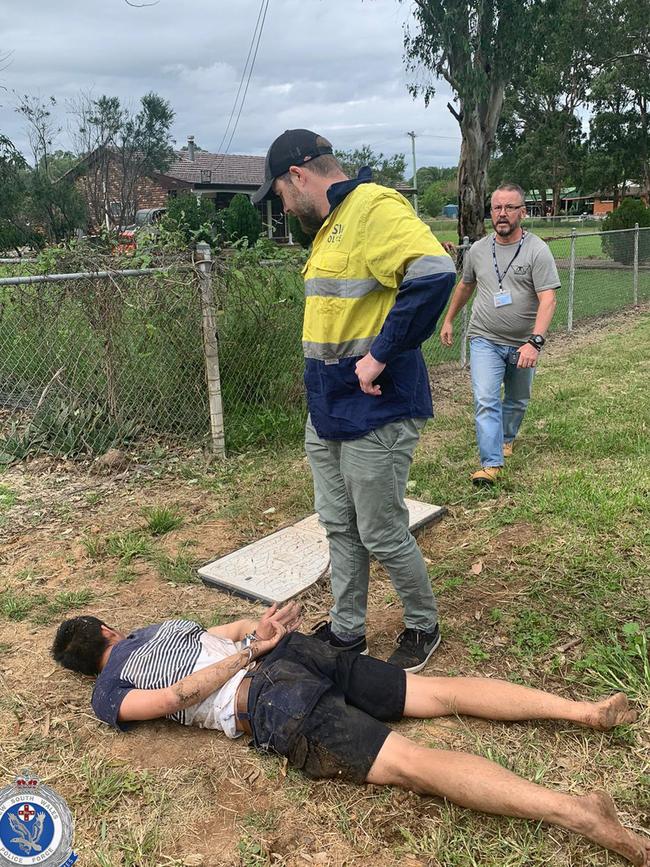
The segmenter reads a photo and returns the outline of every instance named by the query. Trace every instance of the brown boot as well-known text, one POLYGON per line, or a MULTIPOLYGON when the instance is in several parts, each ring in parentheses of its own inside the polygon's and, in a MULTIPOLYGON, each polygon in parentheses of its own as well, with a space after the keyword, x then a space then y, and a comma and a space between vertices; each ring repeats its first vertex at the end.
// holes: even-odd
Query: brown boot
POLYGON ((503 454, 504 458, 512 456, 513 452, 514 441, 508 442, 503 442, 503 454))
POLYGON ((498 478, 501 467, 485 467, 471 475, 471 479, 474 485, 494 485, 498 478))

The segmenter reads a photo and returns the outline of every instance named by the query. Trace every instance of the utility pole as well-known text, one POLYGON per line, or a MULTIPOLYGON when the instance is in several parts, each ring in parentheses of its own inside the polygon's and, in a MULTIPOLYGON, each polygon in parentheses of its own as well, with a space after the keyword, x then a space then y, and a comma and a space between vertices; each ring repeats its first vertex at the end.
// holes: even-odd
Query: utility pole
POLYGON ((415 191, 413 197, 414 209, 417 215, 418 213, 417 176, 417 174, 415 144, 416 135, 414 131, 406 132, 412 141, 413 176, 413 186, 415 191))

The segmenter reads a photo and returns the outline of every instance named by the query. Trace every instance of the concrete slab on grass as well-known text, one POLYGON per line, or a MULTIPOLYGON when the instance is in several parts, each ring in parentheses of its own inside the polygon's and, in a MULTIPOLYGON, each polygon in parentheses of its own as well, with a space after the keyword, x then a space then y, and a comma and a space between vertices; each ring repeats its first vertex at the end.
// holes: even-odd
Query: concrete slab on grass
MULTIPOLYGON (((329 566, 329 551, 324 529, 319 525, 317 514, 313 515, 209 563, 199 569, 198 574, 207 586, 268 603, 286 601, 309 587, 325 574, 329 566)), ((441 518, 445 511, 442 507, 407 499, 406 503, 409 510, 410 528, 414 531, 441 518)))

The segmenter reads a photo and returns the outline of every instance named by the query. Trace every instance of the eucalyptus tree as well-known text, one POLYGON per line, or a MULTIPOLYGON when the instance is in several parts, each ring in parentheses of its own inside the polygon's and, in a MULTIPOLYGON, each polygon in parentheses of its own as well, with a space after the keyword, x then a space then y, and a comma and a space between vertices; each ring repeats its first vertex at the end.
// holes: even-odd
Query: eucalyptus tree
POLYGON ((459 199, 459 234, 475 239, 484 235, 484 213, 487 194, 487 171, 496 143, 497 130, 507 88, 516 88, 526 71, 537 58, 549 56, 545 48, 556 34, 558 14, 565 0, 431 0, 415 0, 412 4, 412 22, 406 26, 405 45, 407 69, 421 77, 409 86, 413 96, 422 95, 428 105, 435 92, 435 79, 446 81, 454 93, 454 101, 447 106, 460 126, 462 139, 458 173, 459 199))

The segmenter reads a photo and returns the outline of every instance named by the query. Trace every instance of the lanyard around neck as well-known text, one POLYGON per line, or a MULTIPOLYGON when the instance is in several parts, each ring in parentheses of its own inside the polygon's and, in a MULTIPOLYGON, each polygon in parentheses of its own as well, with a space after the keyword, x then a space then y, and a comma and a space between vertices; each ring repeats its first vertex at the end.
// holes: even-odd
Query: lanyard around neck
POLYGON ((499 269, 496 254, 496 235, 493 235, 492 240, 492 251, 494 268, 499 286, 499 292, 502 292, 502 284, 510 268, 520 252, 527 233, 523 232, 516 251, 502 275, 499 269))

